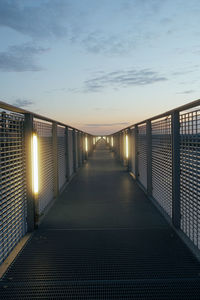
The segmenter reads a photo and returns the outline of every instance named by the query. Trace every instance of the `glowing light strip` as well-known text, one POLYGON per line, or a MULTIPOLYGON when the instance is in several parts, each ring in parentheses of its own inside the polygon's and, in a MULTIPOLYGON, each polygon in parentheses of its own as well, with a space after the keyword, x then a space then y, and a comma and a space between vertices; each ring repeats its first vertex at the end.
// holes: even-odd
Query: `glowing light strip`
POLYGON ((111 138, 111 145, 113 148, 114 143, 113 139, 113 135, 111 138))
POLYGON ((33 191, 36 195, 37 194, 39 190, 38 177, 38 139, 36 134, 33 134, 33 167, 32 165, 33 173, 33 191))
POLYGON ((128 147, 129 149, 128 144, 128 135, 126 135, 126 158, 128 158, 129 154, 129 150, 128 147))
POLYGON ((86 136, 85 139, 85 151, 88 152, 88 140, 86 136))

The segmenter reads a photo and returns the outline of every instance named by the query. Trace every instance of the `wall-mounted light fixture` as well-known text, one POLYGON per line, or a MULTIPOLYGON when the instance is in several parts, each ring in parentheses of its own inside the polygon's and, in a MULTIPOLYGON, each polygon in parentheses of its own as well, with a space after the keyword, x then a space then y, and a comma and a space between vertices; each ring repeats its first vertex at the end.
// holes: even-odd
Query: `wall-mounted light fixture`
POLYGON ((126 144, 125 142, 126 148, 126 157, 128 160, 129 154, 129 148, 128 139, 128 135, 126 135, 125 138, 126 144))
POLYGON ((33 177, 32 175, 33 181, 33 192, 34 194, 38 194, 39 190, 39 186, 38 171, 38 138, 36 134, 37 133, 34 133, 32 139, 32 169, 33 177))
POLYGON ((111 140, 111 145, 113 148, 114 144, 114 140, 112 135, 111 140))
POLYGON ((88 139, 89 138, 85 137, 85 151, 88 152, 88 139))

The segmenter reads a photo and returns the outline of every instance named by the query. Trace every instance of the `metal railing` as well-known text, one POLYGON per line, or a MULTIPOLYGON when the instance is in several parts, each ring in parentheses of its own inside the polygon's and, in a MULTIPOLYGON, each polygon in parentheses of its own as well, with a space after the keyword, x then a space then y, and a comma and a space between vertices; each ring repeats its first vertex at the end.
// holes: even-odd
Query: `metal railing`
POLYGON ((70 126, 33 113, 10 105, 0 101, 0 264, 2 263, 21 239, 28 231, 32 231, 37 225, 41 217, 52 202, 59 194, 65 185, 69 181, 93 150, 93 136, 70 126), (37 195, 33 189, 33 144, 32 139, 33 135, 37 135, 38 145, 38 167, 39 189, 37 195), (87 138, 87 150, 85 146, 87 138))
POLYGON ((148 196, 160 209, 168 220, 177 230, 185 241, 199 254, 200 246, 200 99, 149 119, 130 126, 117 132, 109 136, 114 140, 113 149, 118 157, 127 167, 129 171, 144 190, 148 196), (126 159, 127 146, 129 155, 126 159))
MULTIPOLYGON (((59 194, 65 185, 87 158, 92 151, 96 140, 93 136, 70 126, 13 106, 0 101, 0 265, 28 230, 32 231, 38 223, 40 218, 52 202, 59 194), (32 167, 33 163, 32 150, 32 138, 35 133, 38 139, 38 158, 39 190, 36 195, 33 190, 33 178, 32 167)), ((145 191, 150 199, 159 207, 171 222, 196 248, 200 250, 200 99, 186 105, 128 127, 112 135, 105 137, 107 141, 145 191)))

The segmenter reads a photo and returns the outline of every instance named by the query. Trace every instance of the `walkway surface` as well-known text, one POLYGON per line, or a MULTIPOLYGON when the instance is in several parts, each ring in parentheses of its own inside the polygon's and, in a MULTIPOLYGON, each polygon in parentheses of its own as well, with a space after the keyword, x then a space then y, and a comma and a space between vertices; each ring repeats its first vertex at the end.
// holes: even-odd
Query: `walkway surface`
POLYGON ((187 248, 169 226, 161 215, 126 171, 114 158, 113 154, 102 141, 91 157, 52 207, 39 228, 33 235, 7 272, 0 284, 0 299, 152 299, 200 299, 200 265, 187 248))

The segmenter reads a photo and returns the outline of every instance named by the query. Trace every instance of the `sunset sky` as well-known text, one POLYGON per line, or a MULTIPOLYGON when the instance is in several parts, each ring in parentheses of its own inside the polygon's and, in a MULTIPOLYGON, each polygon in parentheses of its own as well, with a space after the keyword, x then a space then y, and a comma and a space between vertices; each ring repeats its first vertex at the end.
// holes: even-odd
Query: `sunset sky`
POLYGON ((163 112, 199 98, 200 58, 200 0, 47 0, 0 0, 0 100, 63 122, 95 134, 107 134, 146 118, 163 112))

